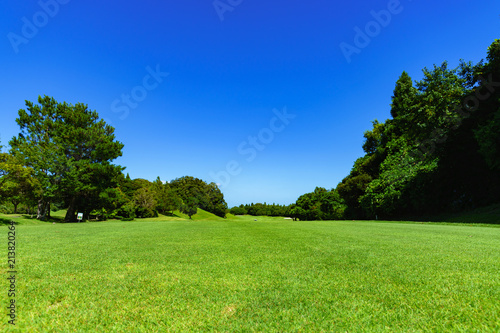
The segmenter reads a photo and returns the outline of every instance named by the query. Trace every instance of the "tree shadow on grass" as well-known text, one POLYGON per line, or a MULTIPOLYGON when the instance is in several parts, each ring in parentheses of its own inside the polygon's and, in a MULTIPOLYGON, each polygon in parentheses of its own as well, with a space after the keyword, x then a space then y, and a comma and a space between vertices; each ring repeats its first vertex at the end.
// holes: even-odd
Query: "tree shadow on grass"
POLYGON ((0 226, 7 225, 11 225, 13 221, 15 223, 13 224, 18 224, 18 222, 16 222, 12 219, 4 218, 0 218, 0 226))
POLYGON ((18 217, 22 217, 23 219, 35 221, 45 223, 66 223, 63 217, 52 217, 42 220, 35 218, 37 217, 33 217, 30 215, 23 215, 18 217))
POLYGON ((447 214, 445 213, 433 216, 422 217, 413 219, 414 221, 431 222, 442 222, 462 224, 483 224, 500 225, 500 204, 495 204, 489 206, 478 208, 472 210, 447 214))
POLYGON ((183 217, 179 215, 174 212, 169 212, 165 213, 162 213, 163 216, 177 218, 183 218, 183 217))

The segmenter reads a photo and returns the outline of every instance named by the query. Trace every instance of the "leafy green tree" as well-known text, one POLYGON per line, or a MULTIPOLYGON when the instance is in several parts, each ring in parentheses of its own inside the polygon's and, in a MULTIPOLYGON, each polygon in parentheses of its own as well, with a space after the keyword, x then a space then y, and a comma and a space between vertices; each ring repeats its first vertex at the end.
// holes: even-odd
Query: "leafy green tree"
POLYGON ((98 203, 96 203, 94 207, 97 207, 90 213, 93 215, 98 215, 102 221, 103 220, 109 218, 113 218, 116 216, 135 217, 135 206, 134 209, 134 215, 128 212, 120 215, 120 211, 124 209, 122 208, 130 202, 130 201, 120 188, 109 188, 105 190, 100 193, 98 203))
POLYGON ((391 218, 397 216, 407 215, 417 210, 423 211, 426 210, 427 200, 421 200, 425 198, 425 189, 419 181, 419 179, 435 172, 437 167, 437 159, 431 160, 417 160, 414 155, 409 152, 411 148, 406 145, 404 139, 400 138, 399 140, 395 140, 388 146, 389 152, 387 157, 381 165, 381 174, 367 185, 364 195, 359 199, 367 217, 372 218, 378 217, 391 218))
POLYGON ((123 217, 123 218, 132 219, 136 217, 136 214, 137 208, 133 200, 127 200, 125 204, 120 207, 117 212, 117 215, 123 217))
POLYGON ((171 189, 170 185, 167 183, 164 184, 159 177, 152 183, 151 187, 155 197, 157 203, 156 210, 164 214, 173 214, 173 210, 174 211, 180 208, 182 201, 175 191, 171 189))
POLYGON ((228 206, 226 202, 222 193, 219 188, 216 184, 212 182, 205 187, 205 192, 208 198, 208 205, 202 208, 220 217, 225 217, 228 206))
POLYGON ((373 154, 377 152, 377 149, 380 149, 382 147, 384 131, 385 131, 385 123, 379 123, 378 120, 373 120, 373 129, 364 133, 365 141, 362 147, 366 154, 373 154))
POLYGON ((483 101, 481 110, 477 111, 478 124, 474 131, 474 136, 479 146, 479 152, 485 160, 490 170, 496 171, 500 171, 500 79, 500 39, 496 39, 488 48, 487 63, 476 68, 477 74, 477 80, 481 85, 475 88, 475 96, 484 96, 485 100, 483 101))
POLYGON ((182 203, 180 211, 183 213, 188 215, 191 220, 192 216, 196 214, 199 203, 198 201, 199 200, 194 197, 189 197, 182 203))
POLYGON ((361 198, 365 193, 367 187, 374 179, 378 177, 380 164, 384 159, 380 160, 378 152, 372 155, 366 155, 356 160, 350 174, 346 177, 337 185, 336 190, 346 205, 345 214, 345 218, 351 218, 362 219, 366 217, 365 211, 363 209, 360 202, 361 198))
POLYGON ((185 177, 178 178, 170 182, 170 186, 182 200, 185 204, 191 198, 195 198, 199 208, 200 208, 221 217, 225 217, 227 209, 227 204, 221 191, 215 183, 208 184, 200 179, 189 176, 183 176, 185 177))
POLYGON ((3 148, 3 144, 2 146, 0 142, 0 187, 2 184, 4 180, 5 182, 5 178, 3 178, 8 172, 7 167, 7 163, 9 156, 9 154, 5 153, 2 152, 3 148))
POLYGON ((475 65, 462 61, 456 69, 449 69, 447 63, 423 71, 423 79, 414 84, 405 71, 396 83, 391 105, 391 114, 393 118, 381 123, 374 121, 372 130, 365 132, 363 148, 366 154, 355 162, 350 174, 337 186, 337 191, 344 200, 347 206, 345 217, 373 218, 377 216, 385 218, 403 218, 459 211, 498 202, 500 197, 500 111, 500 40, 496 40, 488 49, 487 62, 475 65))
POLYGON ((157 178, 151 185, 151 189, 153 193, 155 201, 156 201, 156 205, 155 209, 160 213, 164 213, 166 212, 165 208, 167 199, 168 199, 167 192, 167 188, 163 183, 159 177, 157 177, 157 178))
POLYGON ((126 176, 122 174, 118 177, 118 182, 119 186, 122 191, 122 192, 126 194, 128 198, 132 198, 134 194, 141 186, 132 180, 129 174, 127 172, 126 176))
POLYGON ((17 214, 17 208, 22 203, 29 205, 31 204, 35 196, 40 190, 39 184, 33 176, 34 170, 28 167, 25 167, 11 155, 4 153, 0 153, 0 200, 7 200, 11 202, 14 208, 14 214, 17 214))
POLYGON ((337 191, 333 189, 329 191, 324 192, 319 198, 321 214, 321 218, 325 220, 336 220, 343 219, 346 207, 344 202, 337 191))
POLYGON ((164 211, 169 214, 173 215, 173 211, 180 209, 182 203, 182 199, 178 196, 176 192, 169 187, 168 187, 166 191, 166 200, 163 207, 164 211))
POLYGON ((85 204, 93 199, 98 198, 100 193, 105 189, 113 186, 122 168, 110 163, 121 155, 123 144, 115 140, 114 129, 99 118, 97 112, 89 110, 86 104, 79 103, 72 105, 65 102, 59 103, 49 96, 38 98, 38 105, 26 100, 26 109, 19 110, 19 116, 16 120, 21 130, 20 134, 10 141, 11 153, 28 167, 34 169, 34 177, 39 181, 42 190, 38 200, 38 218, 43 218, 48 211, 47 206, 54 198, 62 197, 68 202, 68 208, 65 221, 75 221, 77 212, 82 209, 88 213, 93 209, 85 204))
POLYGON ((154 193, 151 189, 147 187, 140 188, 134 195, 133 201, 136 207, 136 215, 139 217, 145 218, 159 216, 155 210, 157 203, 155 199, 154 193))
POLYGON ((234 215, 243 215, 247 214, 247 212, 245 208, 243 207, 233 207, 232 209, 231 207, 230 213, 234 215))
POLYGON ((313 192, 304 194, 298 198, 296 204, 291 210, 292 217, 302 220, 326 220, 343 219, 344 213, 346 207, 342 199, 336 190, 327 190, 321 187, 317 187, 313 192))
POLYGON ((290 213, 292 218, 295 220, 306 220, 307 218, 307 214, 305 210, 302 207, 294 205, 291 209, 290 213))
POLYGON ((17 184, 11 181, 6 181, 2 183, 2 186, 0 190, 0 198, 2 198, 2 201, 10 201, 14 208, 13 214, 17 214, 17 208, 18 206, 21 202, 22 198, 17 184))
POLYGON ((420 144, 427 142, 432 145, 433 149, 429 152, 431 155, 440 153, 434 148, 440 147, 443 142, 447 139, 447 135, 451 129, 455 126, 457 119, 460 115, 456 111, 458 105, 462 104, 462 101, 468 92, 467 88, 466 79, 458 75, 458 69, 448 69, 447 61, 440 66, 434 65, 433 71, 426 68, 423 69, 424 78, 417 82, 417 88, 419 92, 413 111, 409 117, 409 124, 406 135, 411 143, 415 141, 420 144))
POLYGON ((413 81, 406 71, 403 72, 397 81, 392 97, 390 113, 395 123, 394 129, 397 136, 401 135, 410 130, 412 126, 412 119, 417 107, 418 107, 417 100, 419 93, 418 89, 413 86, 413 81))

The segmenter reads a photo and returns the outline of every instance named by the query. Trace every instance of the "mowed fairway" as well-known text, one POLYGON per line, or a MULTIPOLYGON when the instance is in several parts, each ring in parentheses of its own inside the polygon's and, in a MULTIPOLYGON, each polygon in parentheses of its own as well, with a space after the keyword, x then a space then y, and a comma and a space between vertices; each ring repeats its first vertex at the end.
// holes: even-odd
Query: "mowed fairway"
MULTIPOLYGON (((115 331, 119 332, 184 331, 264 332, 379 331, 401 332, 436 331, 463 331, 494 332, 500 330, 500 228, 412 223, 344 222, 294 222, 281 219, 241 217, 227 220, 143 222, 106 222, 98 223, 17 225, 18 313, 17 330, 35 332, 115 331)), ((6 313, 7 280, 1 278, 2 312, 6 313)), ((9 330, 6 316, 2 316, 0 330, 9 330)), ((7 244, 7 226, 1 226, 3 243, 7 244)), ((1 276, 7 275, 5 254, 1 276)))

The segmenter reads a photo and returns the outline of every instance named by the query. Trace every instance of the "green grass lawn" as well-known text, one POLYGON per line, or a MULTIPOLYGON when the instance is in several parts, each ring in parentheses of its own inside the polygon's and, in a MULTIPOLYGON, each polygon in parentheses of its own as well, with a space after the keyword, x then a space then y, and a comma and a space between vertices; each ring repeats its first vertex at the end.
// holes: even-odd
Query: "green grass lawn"
MULTIPOLYGON (((154 332, 212 331, 309 332, 333 331, 346 332, 385 331, 390 332, 446 331, 453 332, 498 332, 500 325, 500 227, 383 222, 295 222, 278 218, 233 217, 225 220, 212 218, 189 221, 178 218, 146 221, 55 224, 20 218, 17 228, 18 310, 17 330, 29 332, 77 332, 81 331, 154 332)), ((4 314, 7 300, 6 260, 7 226, 1 225, 4 253, 0 289, 4 314)), ((6 316, 1 316, 0 331, 10 331, 6 316)))

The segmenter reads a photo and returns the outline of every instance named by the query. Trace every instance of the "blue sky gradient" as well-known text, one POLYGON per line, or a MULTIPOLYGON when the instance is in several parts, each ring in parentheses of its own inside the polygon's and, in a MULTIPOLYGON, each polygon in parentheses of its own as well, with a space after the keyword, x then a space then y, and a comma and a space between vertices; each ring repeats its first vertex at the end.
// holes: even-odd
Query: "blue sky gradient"
POLYGON ((462 0, 433 2, 421 0, 381 1, 264 1, 260 0, 154 1, 93 1, 61 0, 21 1, 5 0, 0 5, 0 63, 2 67, 0 127, 0 141, 5 145, 19 131, 15 119, 25 100, 35 101, 39 95, 50 95, 60 102, 85 103, 115 128, 117 139, 125 144, 123 156, 115 162, 125 167, 132 178, 169 180, 186 175, 220 183, 228 205, 257 202, 288 204, 318 186, 333 188, 349 173, 355 159, 362 155, 363 132, 371 128, 371 121, 375 119, 382 121, 390 117, 389 106, 395 82, 404 69, 416 80, 421 78, 421 69, 446 60, 454 67, 460 59, 476 62, 485 57, 487 47, 500 35, 500 2, 491 0, 476 2, 462 0), (358 49, 347 59, 340 46, 342 42, 358 49), (359 37, 356 44, 356 27, 368 34, 369 41, 359 37), (285 122, 276 115, 284 110, 291 115, 285 122), (382 20, 376 26, 373 12, 382 20))

